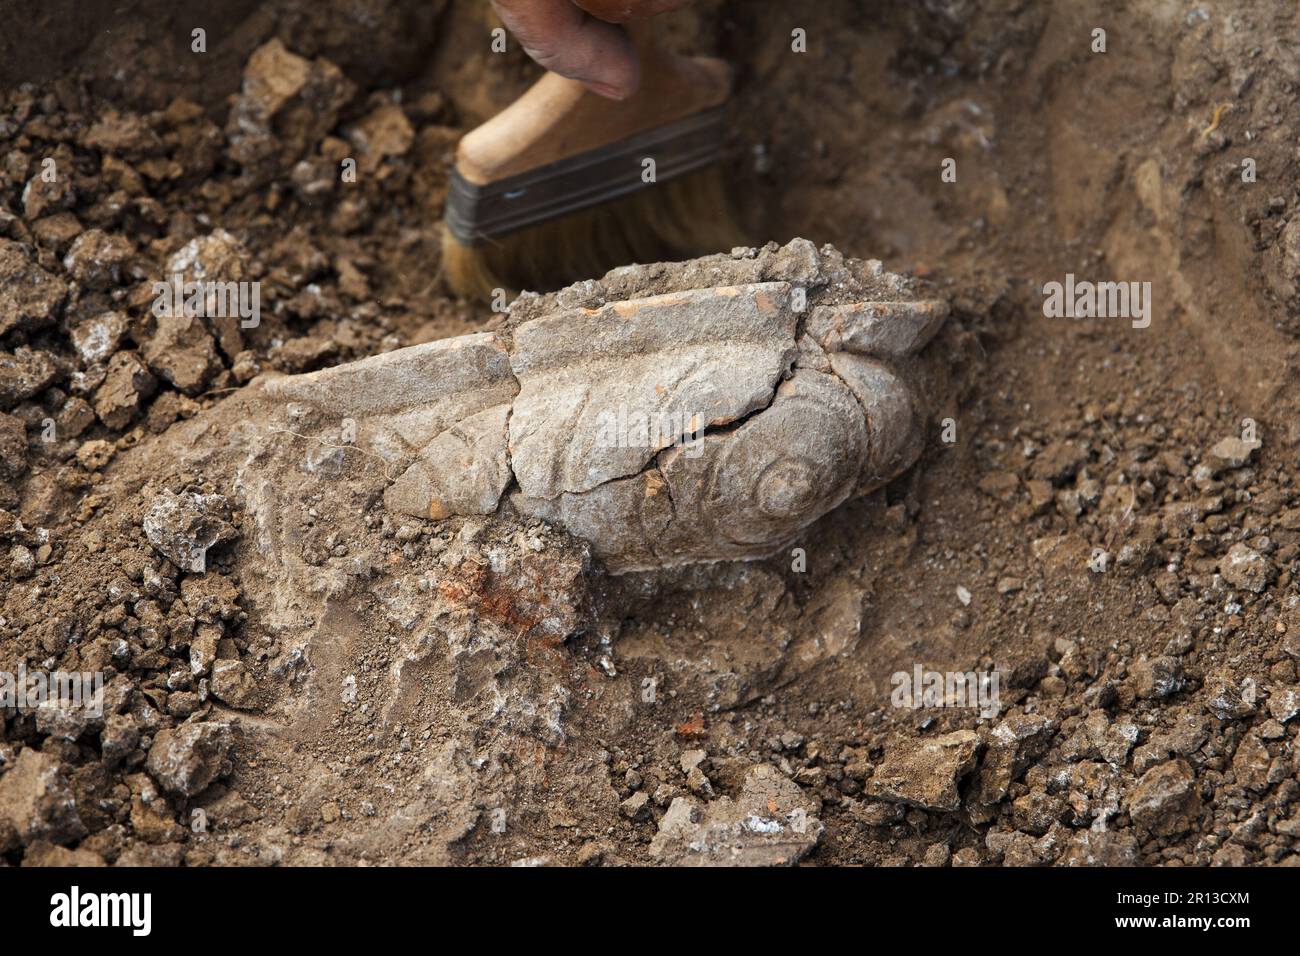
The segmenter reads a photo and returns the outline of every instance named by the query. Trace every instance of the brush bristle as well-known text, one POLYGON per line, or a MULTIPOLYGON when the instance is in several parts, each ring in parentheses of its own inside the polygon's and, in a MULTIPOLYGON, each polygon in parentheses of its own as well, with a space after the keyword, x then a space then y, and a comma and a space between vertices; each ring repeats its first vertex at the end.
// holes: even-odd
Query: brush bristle
POLYGON ((598 278, 614 267, 627 264, 674 260, 727 251, 745 242, 743 232, 731 212, 721 170, 716 165, 604 204, 476 246, 464 245, 443 226, 442 265, 444 280, 453 293, 469 298, 489 300, 497 289, 505 290, 508 297, 521 290, 551 291, 582 279, 598 278))

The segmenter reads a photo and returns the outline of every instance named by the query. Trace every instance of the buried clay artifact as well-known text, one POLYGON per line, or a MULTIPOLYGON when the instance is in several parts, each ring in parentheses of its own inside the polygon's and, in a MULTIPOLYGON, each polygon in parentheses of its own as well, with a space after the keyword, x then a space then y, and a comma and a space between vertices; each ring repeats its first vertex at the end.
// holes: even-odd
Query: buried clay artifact
POLYGON ((309 374, 262 379, 250 387, 257 402, 274 402, 318 423, 314 431, 294 433, 314 442, 310 467, 328 477, 378 457, 391 481, 382 497, 388 511, 432 519, 513 511, 553 523, 586 540, 612 573, 697 562, 765 557, 792 542, 805 527, 850 498, 879 488, 917 460, 923 439, 919 353, 947 315, 946 303, 924 295, 918 282, 882 271, 880 263, 846 260, 833 250, 800 241, 675 264, 630 266, 546 296, 524 295, 499 329, 415 346, 309 374))

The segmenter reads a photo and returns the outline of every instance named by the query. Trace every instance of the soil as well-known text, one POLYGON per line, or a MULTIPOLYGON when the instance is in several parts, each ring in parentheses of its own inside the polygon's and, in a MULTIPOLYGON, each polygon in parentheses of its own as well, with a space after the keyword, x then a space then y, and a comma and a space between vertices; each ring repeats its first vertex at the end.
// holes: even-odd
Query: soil
POLYGON ((537 73, 518 49, 493 56, 482 4, 409 0, 186 4, 139 0, 97 20, 48 2, 3 37, 0 115, 0 670, 105 672, 104 716, 6 710, 0 728, 0 859, 9 864, 463 864, 1294 865, 1300 862, 1300 630, 1297 341, 1300 329, 1297 9, 1278 0, 1223 3, 703 2, 668 19, 684 47, 726 57, 738 70, 726 171, 754 244, 802 237, 927 278, 954 307, 933 352, 949 373, 922 461, 885 490, 839 508, 809 529, 797 555, 616 577, 605 574, 583 543, 538 523, 509 519, 397 520, 382 509, 382 464, 252 422, 238 388, 263 371, 301 372, 501 323, 488 307, 449 297, 439 275, 438 224, 456 138, 514 97, 537 73), (156 321, 151 287, 179 264, 225 280, 261 282, 261 324, 156 321), (1046 316, 1042 286, 1066 277, 1151 283, 1152 321, 1046 316), (893 706, 896 672, 997 672, 1001 709, 893 706), (256 462, 282 463, 283 481, 250 482, 225 451, 257 433, 256 462), (191 52, 191 29, 207 24, 207 53, 191 52), (359 161, 355 184, 335 175, 346 157, 359 161))

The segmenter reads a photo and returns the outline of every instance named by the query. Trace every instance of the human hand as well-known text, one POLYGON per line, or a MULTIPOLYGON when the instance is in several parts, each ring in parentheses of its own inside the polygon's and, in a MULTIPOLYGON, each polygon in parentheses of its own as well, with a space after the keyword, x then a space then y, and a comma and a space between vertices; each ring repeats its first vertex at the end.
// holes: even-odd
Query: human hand
POLYGON ((491 0, 503 22, 531 57, 549 71, 577 80, 594 92, 611 99, 622 100, 635 93, 639 85, 639 61, 634 47, 627 33, 619 24, 632 20, 645 19, 684 5, 690 0, 491 0))

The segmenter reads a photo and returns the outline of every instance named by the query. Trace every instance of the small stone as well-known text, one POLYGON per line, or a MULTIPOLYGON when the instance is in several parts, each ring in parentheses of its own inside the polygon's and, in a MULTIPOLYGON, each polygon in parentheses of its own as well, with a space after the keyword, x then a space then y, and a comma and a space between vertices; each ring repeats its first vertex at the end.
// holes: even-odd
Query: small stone
POLYGON ((650 815, 650 798, 644 791, 638 791, 620 803, 620 811, 627 818, 634 821, 642 821, 648 819, 650 815))
POLYGON ((973 731, 961 730, 931 739, 907 741, 888 752, 867 784, 867 791, 877 798, 925 809, 952 811, 960 807, 958 784, 973 767, 979 750, 979 739, 973 731))
POLYGON ((246 64, 241 87, 231 106, 226 128, 229 157, 248 171, 268 175, 278 170, 288 169, 336 125, 339 110, 352 98, 354 88, 338 67, 323 58, 309 60, 290 52, 278 38, 273 38, 253 51, 246 64))
POLYGON ((107 362, 111 356, 117 352, 128 330, 129 323, 127 318, 122 312, 108 311, 79 323, 71 329, 70 338, 84 366, 96 366, 107 362))
POLYGON ((50 699, 42 702, 36 709, 36 726, 38 732, 56 738, 71 742, 77 741, 92 723, 98 724, 98 718, 92 715, 92 701, 88 699, 83 703, 65 699, 50 699))
POLYGON ((61 438, 74 439, 78 437, 95 422, 96 418, 94 410, 84 399, 74 396, 66 401, 57 416, 55 422, 56 435, 61 438))
POLYGON ((0 352, 0 411, 6 411, 37 394, 54 382, 58 375, 58 369, 49 353, 19 347, 12 353, 0 352))
POLYGON ((714 794, 712 783, 697 765, 689 770, 686 777, 686 786, 692 793, 704 798, 711 798, 714 794))
POLYGON ((650 843, 650 856, 666 865, 732 866, 759 866, 792 865, 802 859, 817 845, 825 827, 815 814, 815 806, 798 786, 769 764, 759 764, 746 771, 737 798, 721 797, 705 803, 693 797, 677 797, 660 820, 658 832, 650 843))
POLYGON ((865 824, 869 826, 889 826, 902 820, 905 812, 904 807, 898 804, 882 801, 865 801, 859 805, 854 815, 865 824))
POLYGON ((950 847, 945 843, 936 843, 928 847, 923 856, 923 866, 933 868, 940 868, 948 865, 951 855, 950 847))
POLYGON ((1215 444, 1204 457, 1216 474, 1221 471, 1241 468, 1247 464, 1260 446, 1259 441, 1247 442, 1238 437, 1228 437, 1215 444))
POLYGON ((155 434, 162 434, 178 419, 190 417, 198 411, 198 406, 195 400, 176 391, 165 391, 150 406, 145 423, 146 427, 155 434))
POLYGON ((233 660, 217 660, 212 664, 210 689, 215 698, 237 709, 249 709, 256 705, 257 685, 252 675, 241 661, 233 660))
POLYGON ((65 283, 39 266, 18 243, 0 238, 0 337, 15 329, 29 332, 48 325, 54 321, 68 291, 65 283))
POLYGON ((680 759, 680 765, 683 773, 688 773, 693 769, 703 767, 708 758, 706 751, 699 749, 693 749, 682 752, 680 759))
POLYGON ((126 782, 132 794, 130 820, 135 836, 151 844, 161 844, 183 839, 184 832, 175 821, 166 799, 153 779, 144 773, 136 773, 126 777, 126 782))
POLYGON ((36 564, 35 557, 29 549, 22 545, 14 545, 9 552, 9 572, 14 578, 22 580, 31 576, 35 573, 36 564))
POLYGON ((1256 705, 1252 686, 1249 680, 1239 683, 1233 674, 1227 671, 1217 671, 1207 676, 1204 688, 1206 708, 1221 720, 1228 720, 1244 718, 1255 713, 1256 705))
POLYGON ((161 316, 157 320, 157 329, 144 350, 144 357, 152 371, 181 391, 190 396, 199 394, 213 377, 223 369, 213 340, 199 319, 182 314, 161 316))
POLYGON ((108 765, 113 766, 119 763, 135 751, 140 741, 140 730, 135 718, 129 714, 110 714, 105 718, 104 727, 100 734, 101 754, 108 765))
POLYGON ((223 496, 184 492, 180 494, 165 491, 153 499, 143 521, 145 534, 154 549, 183 570, 198 573, 206 571, 206 555, 211 548, 235 540, 237 533, 229 523, 230 511, 227 499, 223 496))
POLYGON ((1161 699, 1177 692, 1183 688, 1182 665, 1178 658, 1170 656, 1160 656, 1149 660, 1143 659, 1133 666, 1130 673, 1130 681, 1137 696, 1144 699, 1161 699))
POLYGON ((271 359, 277 366, 289 372, 305 372, 325 364, 338 353, 338 343, 327 337, 310 335, 293 338, 272 350, 271 359))
POLYGON ((1246 867, 1250 862, 1250 857, 1244 848, 1235 844, 1229 844, 1216 851, 1211 861, 1211 867, 1228 867, 1239 868, 1246 867))
POLYGON ((98 471, 108 464, 116 453, 116 446, 112 443, 102 440, 93 440, 83 443, 78 449, 76 455, 77 461, 89 471, 98 471))
POLYGON ((221 296, 215 283, 230 289, 229 284, 250 281, 251 277, 248 252, 235 236, 223 229, 217 229, 208 235, 195 238, 184 245, 169 258, 165 275, 169 280, 179 275, 184 282, 208 283, 204 303, 205 321, 226 356, 232 358, 244 349, 242 324, 245 319, 229 307, 219 308, 221 296))
POLYGON ((1011 784, 1023 774, 1032 761, 1038 758, 1050 744, 1057 731, 1057 723, 1041 715, 1023 714, 1010 714, 994 728, 989 739, 989 747, 979 771, 975 791, 978 801, 983 804, 995 804, 1006 796, 1011 784))
POLYGON ((98 229, 90 229, 76 238, 64 259, 64 267, 78 284, 89 289, 104 290, 120 284, 126 267, 134 254, 134 249, 130 241, 123 236, 108 234, 98 229))
POLYGON ((85 835, 87 831, 78 812, 77 802, 59 763, 54 757, 25 746, 12 765, 0 778, 0 831, 4 831, 6 823, 16 834, 20 843, 25 846, 37 840, 45 840, 54 844, 68 843, 85 835))
POLYGON ((77 198, 72 176, 66 173, 58 176, 56 167, 56 175, 49 180, 44 174, 44 168, 32 176, 23 189, 22 198, 24 216, 30 222, 43 218, 47 213, 70 208, 75 205, 77 198))
POLYGON ((1052 507, 1055 497, 1055 490, 1051 482, 1039 479, 1032 479, 1026 482, 1026 488, 1029 494, 1031 508, 1034 515, 1046 514, 1052 507))
POLYGON ((1284 724, 1300 714, 1300 689, 1293 687, 1275 690, 1268 700, 1268 709, 1273 718, 1284 724))
POLYGON ((1138 729, 1131 721, 1117 720, 1113 724, 1104 710, 1098 709, 1089 713, 1077 730, 1062 746, 1062 753, 1071 761, 1100 758, 1116 768, 1122 767, 1126 762, 1129 754, 1140 736, 1138 729))
POLYGON ((652 798, 655 805, 661 808, 666 808, 680 792, 678 789, 670 784, 662 783, 657 786, 653 793, 652 798))
POLYGON ((197 711, 202 702, 198 694, 190 691, 176 691, 168 694, 166 710, 168 714, 180 720, 185 720, 197 711))
POLYGON ((1080 494, 1077 489, 1064 489, 1057 493, 1055 498, 1057 510, 1064 518, 1076 518, 1082 514, 1083 506, 1080 494))
POLYGON ((1253 734, 1247 736, 1239 745, 1233 757, 1232 770, 1238 785, 1253 791, 1262 791, 1267 788, 1271 757, 1263 742, 1253 734))
POLYGON ((1256 593, 1262 592, 1276 572, 1268 559, 1243 543, 1237 543, 1232 546, 1228 552, 1219 562, 1219 570, 1225 581, 1233 586, 1256 593))
POLYGON ((249 350, 245 350, 238 353, 234 358, 231 371, 237 381, 241 384, 246 384, 260 374, 262 370, 255 352, 249 350))
POLYGON ((121 430, 125 428, 140 409, 143 401, 153 394, 157 383, 145 364, 136 353, 129 351, 119 351, 111 359, 103 382, 95 392, 94 401, 95 410, 101 421, 110 429, 121 430))
POLYGON ((1138 782, 1129 796, 1129 813, 1135 825, 1157 835, 1170 836, 1185 832, 1191 825, 1193 818, 1200 808, 1200 801, 1193 772, 1185 761, 1177 759, 1159 765, 1147 771, 1138 782))
POLYGON ((1294 660, 1300 661, 1300 616, 1296 616, 1288 627, 1286 635, 1282 642, 1282 651, 1288 656, 1294 660))
POLYGON ((385 157, 405 155, 414 143, 414 131, 402 108, 389 102, 376 109, 347 131, 348 138, 361 155, 361 169, 368 172, 377 168, 385 157))
POLYGON ((63 211, 42 218, 32 224, 32 234, 40 247, 48 248, 60 255, 65 252, 72 241, 85 230, 73 212, 63 211))
POLYGON ((229 754, 231 746, 231 729, 229 724, 217 722, 185 723, 174 729, 164 728, 156 734, 146 762, 146 769, 164 790, 175 795, 190 797, 200 792, 216 779, 229 773, 229 754))
POLYGON ((1071 835, 1070 840, 1058 861, 1058 865, 1076 866, 1133 867, 1139 863, 1137 840, 1132 832, 1088 829, 1075 832, 1071 835))
POLYGON ((1286 729, 1280 721, 1270 718, 1259 725, 1256 729, 1261 739, 1266 740, 1278 740, 1286 737, 1287 733, 1286 729))
MULTIPOLYGON (((197 676, 207 673, 216 659, 218 645, 222 632, 218 627, 209 625, 200 627, 190 643, 190 661, 191 673, 197 676)), ((355 688, 355 677, 352 684, 355 688)))
POLYGON ((820 257, 814 244, 807 239, 796 238, 776 251, 767 271, 768 278, 800 284, 811 284, 817 280, 820 267, 820 257))
POLYGON ((340 816, 340 812, 337 804, 331 801, 328 801, 321 804, 320 810, 322 821, 327 824, 331 824, 338 820, 340 816))
POLYGON ((1038 836, 1044 834, 1057 822, 1065 816, 1067 809, 1066 801, 1060 796, 1047 794, 1044 789, 1033 790, 1012 802, 1011 822, 1018 829, 1038 836))

